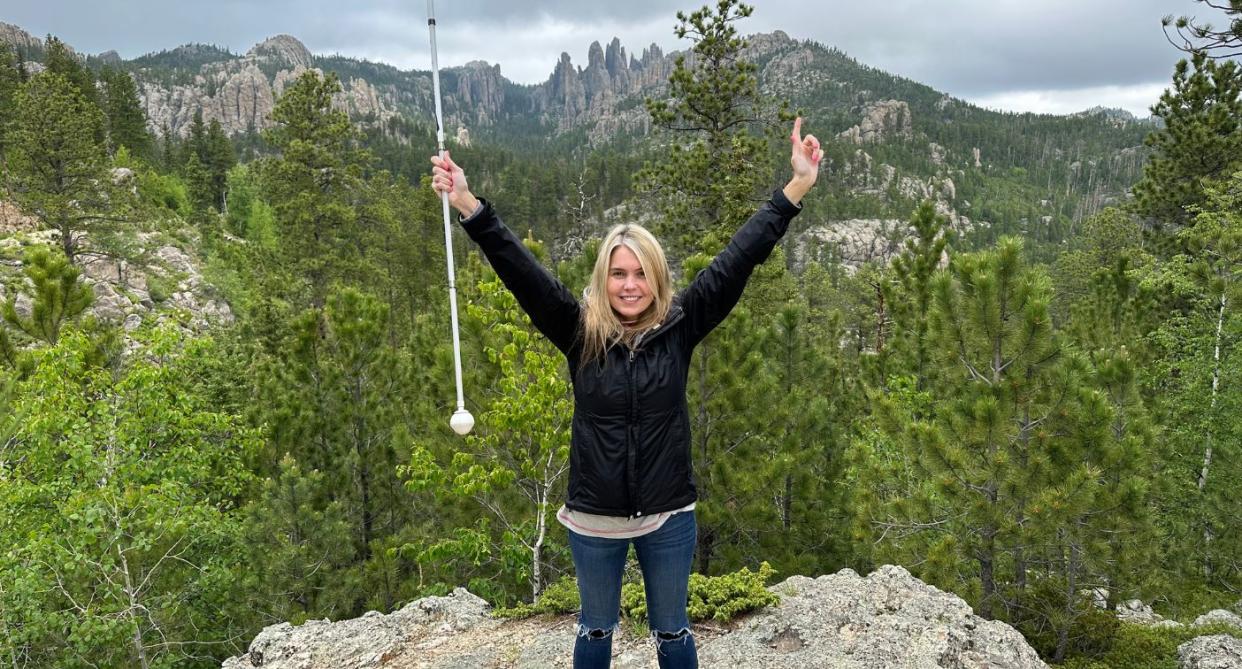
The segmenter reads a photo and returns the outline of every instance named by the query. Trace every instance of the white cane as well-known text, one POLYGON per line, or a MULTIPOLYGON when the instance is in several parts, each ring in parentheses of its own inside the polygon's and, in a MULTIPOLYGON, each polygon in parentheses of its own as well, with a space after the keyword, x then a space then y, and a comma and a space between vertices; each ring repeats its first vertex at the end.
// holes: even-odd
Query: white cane
MULTIPOLYGON (((470 432, 474 424, 474 419, 470 412, 465 409, 462 379, 458 316, 455 283, 455 274, 448 193, 442 192, 442 205, 452 330, 457 407, 450 420, 450 426, 458 435, 464 435, 470 432)), ((437 127, 438 152, 441 158, 445 157, 445 137, 441 101, 435 28, 434 0, 428 0, 427 5, 433 75, 433 86, 437 127)))

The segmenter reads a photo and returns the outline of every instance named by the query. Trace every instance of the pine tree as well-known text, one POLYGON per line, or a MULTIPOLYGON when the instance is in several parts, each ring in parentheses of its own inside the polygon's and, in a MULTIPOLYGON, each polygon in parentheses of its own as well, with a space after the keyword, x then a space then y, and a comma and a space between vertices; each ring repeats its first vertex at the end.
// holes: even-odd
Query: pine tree
MULTIPOLYGON (((100 108, 98 91, 96 87, 94 74, 74 52, 63 42, 52 35, 48 35, 45 44, 44 64, 46 70, 59 75, 78 91, 80 96, 97 109, 100 108)), ((102 128, 95 139, 103 140, 102 128)))
MULTIPOLYGON (((874 520, 906 558, 921 562, 926 579, 971 595, 981 616, 990 617, 1015 611, 1038 557, 1028 546, 1062 545, 1056 537, 1034 534, 1041 511, 1040 498, 1056 494, 1058 485, 1091 477, 1071 430, 1062 431, 1063 416, 1074 415, 1081 380, 1073 365, 1059 365, 1060 346, 1055 342, 1048 314, 1050 283, 1045 275, 1022 267, 1020 243, 1006 238, 995 251, 956 257, 950 270, 934 277, 928 329, 938 370, 933 395, 944 399, 935 408, 896 410, 891 400, 880 398, 886 434, 907 454, 929 485, 914 485, 912 499, 897 499, 874 520), (964 573, 960 566, 964 560, 974 565, 964 573)), ((1083 510, 1080 506, 1058 508, 1060 514, 1083 510)))
POLYGON ((667 132, 668 151, 658 161, 647 164, 636 177, 640 189, 655 195, 663 218, 655 227, 673 250, 674 258, 692 250, 712 254, 722 249, 734 231, 746 220, 773 180, 774 166, 769 150, 769 137, 755 133, 755 126, 775 128, 777 122, 788 117, 759 92, 756 66, 740 56, 747 44, 733 25, 752 14, 753 8, 736 0, 720 0, 713 9, 706 6, 688 15, 679 11, 675 35, 695 42, 688 55, 679 55, 669 80, 670 100, 647 100, 646 106, 654 124, 667 132))
POLYGON ((126 72, 105 66, 100 73, 100 81, 102 85, 102 107, 105 117, 110 153, 115 154, 122 146, 127 148, 132 155, 146 159, 151 158, 152 146, 152 138, 147 129, 147 118, 140 105, 136 85, 132 77, 126 72))
POLYGON ((114 210, 120 208, 123 198, 109 198, 107 190, 111 183, 107 173, 103 147, 96 138, 102 133, 103 118, 97 107, 84 98, 66 78, 53 72, 43 72, 30 79, 19 91, 9 154, 10 188, 14 199, 22 209, 40 218, 45 225, 57 231, 61 248, 71 261, 82 251, 82 238, 88 232, 104 232, 117 218, 114 210))
POLYGON ((21 75, 18 70, 16 58, 7 45, 0 45, 0 174, 3 174, 6 163, 6 156, 9 146, 12 121, 16 114, 16 95, 21 82, 21 75))
POLYGON ((1137 596, 1145 580, 1155 580, 1143 568, 1156 562, 1157 538, 1151 514, 1151 497, 1163 494, 1148 482, 1157 479, 1156 434, 1139 383, 1139 369, 1150 362, 1151 353, 1145 339, 1155 326, 1155 299, 1131 270, 1128 255, 1121 254, 1111 267, 1096 271, 1093 294, 1076 307, 1069 328, 1076 345, 1084 351, 1093 373, 1093 386, 1101 391, 1111 413, 1108 432, 1095 440, 1088 452, 1100 473, 1096 504, 1100 510, 1087 519, 1095 536, 1102 537, 1106 548, 1101 551, 1098 567, 1107 595, 1108 608, 1114 608, 1117 602, 1137 596))
POLYGON ((80 271, 61 255, 44 248, 37 248, 27 253, 23 261, 23 270, 33 289, 33 298, 30 316, 20 315, 16 308, 16 299, 6 300, 3 305, 3 320, 30 338, 49 344, 55 345, 64 326, 77 318, 92 304, 94 297, 92 289, 79 281, 80 271))
POLYGON ((370 156, 356 147, 356 137, 346 114, 332 106, 332 96, 340 90, 339 81, 333 73, 321 78, 316 72, 306 72, 287 88, 272 112, 273 126, 264 136, 280 153, 280 157, 264 160, 261 169, 268 199, 274 207, 280 232, 280 261, 305 287, 297 297, 296 302, 320 308, 324 303, 330 283, 344 276, 359 260, 356 239, 356 212, 353 205, 361 190, 361 169, 370 156))
POLYGON ((199 157, 207 171, 210 206, 220 213, 226 212, 228 173, 237 163, 231 142, 217 119, 212 119, 207 129, 204 143, 205 154, 199 157))
POLYGON ((325 616, 336 618, 347 616, 353 612, 345 605, 355 599, 346 592, 357 584, 343 577, 354 558, 351 529, 342 501, 324 501, 323 494, 328 487, 324 480, 324 473, 316 470, 304 471, 290 455, 280 460, 278 472, 263 481, 260 495, 246 510, 246 534, 256 591, 251 598, 257 610, 263 611, 267 619, 298 624, 312 617, 325 616))
POLYGON ((1202 52, 1216 59, 1236 58, 1242 54, 1242 5, 1233 0, 1226 2, 1218 0, 1197 0, 1195 1, 1222 11, 1228 20, 1228 27, 1219 30, 1208 23, 1196 23, 1193 16, 1181 16, 1175 19, 1170 15, 1163 18, 1162 23, 1166 36, 1173 45, 1184 51, 1192 53, 1202 52), (1178 40, 1169 35, 1169 26, 1174 26, 1178 40))
POLYGON ((348 599, 329 603, 333 610, 353 611, 362 602, 374 599, 391 608, 396 600, 393 583, 368 581, 358 576, 375 555, 376 542, 394 534, 407 523, 407 498, 397 476, 396 434, 407 427, 404 413, 412 386, 405 357, 387 342, 387 308, 378 299, 350 287, 331 292, 324 309, 307 309, 282 329, 289 334, 276 359, 263 361, 257 392, 264 400, 256 407, 254 421, 268 426, 270 442, 263 469, 276 477, 275 465, 287 455, 292 457, 301 471, 322 473, 322 485, 312 503, 317 513, 329 514, 328 504, 338 501, 349 523, 353 556, 348 565, 356 580, 351 591, 337 592, 348 599))
POLYGON ((950 232, 947 219, 937 214, 933 203, 925 202, 915 212, 909 222, 915 236, 906 239, 900 254, 893 258, 892 265, 895 282, 882 283, 886 302, 892 311, 894 323, 895 346, 909 357, 909 364, 899 366, 913 372, 917 391, 926 388, 929 363, 927 347, 927 321, 931 303, 931 279, 945 257, 950 232))
POLYGON ((1172 90, 1166 90, 1151 111, 1164 122, 1164 127, 1151 133, 1145 141, 1154 151, 1144 170, 1143 178, 1134 187, 1135 211, 1150 220, 1155 228, 1170 226, 1174 230, 1194 223, 1188 209, 1204 202, 1203 179, 1223 179, 1242 166, 1242 72, 1233 61, 1218 62, 1196 52, 1189 63, 1184 59, 1175 66, 1172 90))

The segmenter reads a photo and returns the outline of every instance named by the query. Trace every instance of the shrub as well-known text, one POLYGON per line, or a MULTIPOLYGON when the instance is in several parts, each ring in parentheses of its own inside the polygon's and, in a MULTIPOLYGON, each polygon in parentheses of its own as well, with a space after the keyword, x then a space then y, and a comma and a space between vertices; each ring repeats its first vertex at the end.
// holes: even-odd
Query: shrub
POLYGON ((570 576, 565 576, 547 586, 533 604, 520 603, 513 607, 496 609, 492 612, 496 617, 505 618, 525 618, 540 614, 561 614, 575 612, 580 608, 580 603, 576 580, 570 576))
POLYGON ((1160 627, 1122 623, 1118 628, 1110 649, 1106 652, 1095 657, 1073 657, 1061 666, 1073 669, 1178 669, 1179 663, 1177 652, 1178 646, 1197 637, 1218 634, 1226 634, 1242 638, 1242 630, 1228 625, 1168 627, 1160 627))
POLYGON ((152 170, 140 171, 138 186, 138 190, 141 197, 144 201, 154 206, 166 209, 178 214, 185 215, 189 213, 190 209, 188 190, 185 184, 175 175, 162 175, 152 170))
MULTIPOLYGON (((692 622, 711 620, 726 622, 742 614, 778 603, 780 598, 766 589, 765 584, 777 573, 767 562, 763 562, 757 573, 745 568, 731 574, 712 577, 695 574, 690 575, 688 599, 688 613, 692 622)), ((522 604, 509 608, 497 608, 493 614, 502 618, 523 618, 544 613, 562 614, 577 611, 580 605, 575 578, 564 577, 546 588, 534 604, 522 604)), ((623 583, 621 598, 621 613, 626 622, 640 627, 646 624, 647 610, 643 583, 639 582, 623 583)))

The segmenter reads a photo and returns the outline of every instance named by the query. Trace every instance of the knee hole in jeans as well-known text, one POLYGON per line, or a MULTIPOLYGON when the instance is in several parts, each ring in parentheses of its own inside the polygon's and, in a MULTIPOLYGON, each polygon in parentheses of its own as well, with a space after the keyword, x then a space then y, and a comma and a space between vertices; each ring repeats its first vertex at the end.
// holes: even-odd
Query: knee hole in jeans
POLYGON ((652 634, 656 641, 658 651, 665 643, 676 642, 686 643, 692 636, 691 629, 687 627, 674 632, 669 632, 652 630, 652 634))
POLYGON ((589 628, 580 624, 576 624, 576 632, 577 636, 586 638, 589 640, 602 640, 609 639, 618 628, 617 624, 609 628, 589 628))

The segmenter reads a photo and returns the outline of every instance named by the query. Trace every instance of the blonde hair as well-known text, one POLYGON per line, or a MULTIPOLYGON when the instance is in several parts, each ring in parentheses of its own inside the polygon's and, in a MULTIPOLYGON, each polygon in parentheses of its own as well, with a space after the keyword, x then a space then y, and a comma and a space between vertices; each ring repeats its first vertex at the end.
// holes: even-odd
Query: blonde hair
POLYGON ((601 243, 590 279, 584 293, 582 324, 583 347, 582 352, 582 364, 603 359, 608 348, 618 343, 630 346, 639 334, 664 321, 671 307, 672 297, 672 280, 665 254, 659 242, 647 229, 635 224, 622 224, 612 228, 601 243), (636 322, 627 326, 622 323, 611 307, 607 291, 608 276, 613 252, 622 245, 634 253, 642 268, 653 299, 651 306, 640 315, 636 322))

